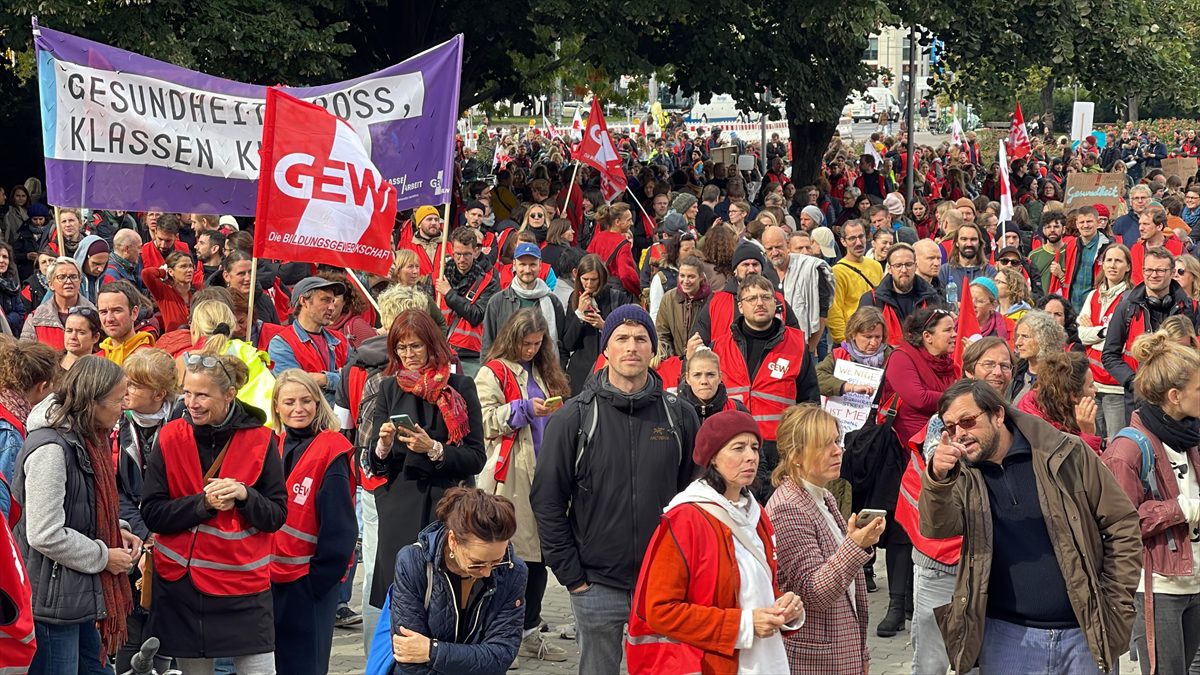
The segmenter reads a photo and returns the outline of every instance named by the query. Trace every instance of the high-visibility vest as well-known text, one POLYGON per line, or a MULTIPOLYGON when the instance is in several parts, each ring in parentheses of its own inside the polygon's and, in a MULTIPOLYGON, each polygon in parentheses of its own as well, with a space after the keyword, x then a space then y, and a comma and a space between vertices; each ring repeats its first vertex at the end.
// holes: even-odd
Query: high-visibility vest
MULTIPOLYGON (((734 293, 722 290, 712 293, 708 304, 710 333, 714 337, 719 329, 728 333, 728 327, 733 325, 735 318, 734 306, 736 297, 734 293)), ((778 309, 776 316, 786 323, 787 317, 787 305, 781 292, 775 291, 778 309)))
MULTIPOLYGON (((352 446, 341 433, 326 430, 318 434, 310 443, 287 477, 285 486, 288 494, 287 516, 284 526, 273 535, 273 552, 270 565, 270 580, 275 583, 290 582, 308 574, 310 561, 315 553, 321 526, 316 501, 328 468, 340 458, 351 453, 352 446)), ((354 499, 353 476, 351 471, 351 503, 354 499)), ((277 445, 282 456, 282 438, 277 445)))
MULTIPOLYGON (((348 369, 346 387, 348 398, 350 417, 354 424, 356 437, 361 443, 362 439, 360 425, 361 409, 365 387, 371 375, 366 368, 355 364, 348 369)), ((357 478, 358 484, 369 492, 387 484, 387 477, 373 475, 364 470, 360 462, 352 462, 357 478)), ((359 446, 365 452, 374 452, 374 447, 359 446)))
MULTIPOLYGON (((501 360, 492 360, 483 365, 493 373, 500 385, 506 404, 523 398, 519 384, 511 370, 501 360)), ((516 429, 500 438, 500 447, 493 469, 494 480, 497 484, 506 482, 511 463, 511 454, 520 430, 516 429)))
POLYGON ((712 351, 719 357, 724 381, 729 398, 741 400, 758 424, 765 440, 775 440, 777 427, 784 411, 789 407, 796 404, 797 380, 801 372, 806 344, 803 332, 797 329, 784 327, 784 337, 764 357, 752 383, 741 351, 730 331, 713 339, 712 351))
MULTIPOLYGON (((478 325, 472 325, 462 317, 454 313, 449 307, 443 295, 438 294, 438 303, 448 328, 448 342, 456 348, 475 352, 481 352, 482 342, 483 321, 478 325)), ((488 270, 471 285, 464 297, 472 306, 477 304, 483 292, 491 282, 494 275, 494 270, 488 270)))
POLYGON ((333 347, 333 363, 329 363, 329 354, 320 352, 315 342, 311 340, 301 341, 298 331, 304 331, 298 324, 286 327, 277 334, 292 350, 297 363, 300 369, 308 373, 320 373, 339 370, 345 365, 348 354, 348 342, 344 335, 338 331, 326 328, 322 330, 327 333, 326 340, 327 345, 331 344, 327 336, 331 336, 338 341, 333 347))
POLYGON ((1145 309, 1139 306, 1134 311, 1123 349, 1122 357, 1126 364, 1136 373, 1138 369, 1138 361, 1133 357, 1132 350, 1134 343, 1138 337, 1145 333, 1146 328, 1145 309))
MULTIPOLYGON (((1094 380, 1098 384, 1113 386, 1120 385, 1104 366, 1102 360, 1102 349, 1094 345, 1086 347, 1086 353, 1094 380)), ((1104 312, 1101 308, 1099 290, 1093 290, 1089 302, 1093 325, 1107 326, 1115 310, 1123 298, 1125 291, 1118 295, 1104 312)), ((1144 318, 1141 329, 1144 333, 1144 318)), ((1136 367, 1131 364, 1131 368, 1136 367)))
MULTIPOLYGON (((217 596, 242 596, 260 593, 269 589, 273 534, 259 531, 247 523, 236 508, 219 512, 208 521, 182 532, 158 535, 154 551, 156 572, 167 581, 177 581, 188 573, 195 588, 205 594, 217 596)), ((169 496, 174 500, 203 492, 204 482, 193 427, 182 418, 165 424, 159 435, 167 476, 169 496)), ((237 430, 233 436, 218 476, 235 480, 249 486, 255 483, 260 476, 271 439, 271 430, 265 427, 237 430)))
MULTIPOLYGON (((16 617, 12 622, 0 625, 0 675, 23 675, 27 673, 36 651, 34 620, 32 608, 32 587, 24 566, 22 557, 7 523, 0 523, 0 596, 6 597, 15 605, 16 617)), ((21 507, 14 501, 10 508, 9 522, 17 523, 21 507)), ((5 481, 0 474, 0 483, 5 481)))
POLYGON ((922 452, 922 447, 929 428, 927 424, 924 429, 907 442, 910 459, 902 476, 898 498, 895 508, 895 519, 901 525, 912 541, 914 548, 935 561, 944 565, 953 566, 958 564, 961 554, 962 536, 940 539, 930 538, 922 535, 919 528, 919 511, 918 506, 926 464, 922 452))

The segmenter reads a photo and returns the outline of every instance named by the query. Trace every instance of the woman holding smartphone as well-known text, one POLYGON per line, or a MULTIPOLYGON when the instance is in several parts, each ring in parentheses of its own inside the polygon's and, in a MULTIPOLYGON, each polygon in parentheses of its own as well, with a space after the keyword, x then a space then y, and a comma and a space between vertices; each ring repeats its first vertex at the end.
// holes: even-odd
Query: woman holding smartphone
POLYGON ((635 301, 618 285, 609 284, 609 273, 603 261, 597 254, 587 254, 580 262, 575 271, 575 290, 571 295, 566 314, 566 324, 560 349, 563 356, 569 355, 567 370, 573 395, 578 394, 591 374, 600 355, 599 338, 606 316, 619 306, 635 301))
POLYGON ((570 385, 556 357, 552 340, 547 339, 548 324, 538 309, 526 308, 518 311, 508 320, 493 343, 475 380, 482 409, 484 433, 490 444, 488 461, 479 477, 479 486, 486 491, 509 498, 515 507, 518 528, 512 542, 515 551, 528 566, 529 576, 525 598, 523 638, 518 656, 549 661, 566 661, 566 650, 544 640, 538 629, 541 623, 540 611, 547 581, 547 568, 542 559, 536 522, 530 504, 530 495, 537 457, 549 416, 562 405, 563 396, 570 396, 570 385))
POLYGON ((397 552, 416 540, 422 529, 434 520, 434 508, 446 490, 457 485, 474 485, 474 477, 484 468, 485 456, 483 427, 475 384, 469 377, 450 373, 453 351, 427 311, 411 309, 400 314, 393 323, 387 337, 388 364, 377 396, 373 427, 377 430, 372 452, 366 453, 368 473, 387 481, 373 492, 378 514, 378 540, 369 599, 370 606, 381 608, 387 594, 388 580, 393 578, 397 552))

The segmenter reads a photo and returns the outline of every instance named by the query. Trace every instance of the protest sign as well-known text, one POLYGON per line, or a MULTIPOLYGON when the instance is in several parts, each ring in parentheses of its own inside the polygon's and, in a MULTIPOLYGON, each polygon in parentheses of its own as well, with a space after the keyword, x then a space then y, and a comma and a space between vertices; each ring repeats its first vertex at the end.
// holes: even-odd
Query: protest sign
POLYGON ((1071 139, 1075 141, 1081 141, 1091 134, 1093 122, 1095 105, 1094 102, 1088 102, 1076 101, 1073 106, 1072 114, 1071 139))
POLYGON ((1065 192, 1065 201, 1064 206, 1068 209, 1076 208, 1086 205, 1104 204, 1111 209, 1115 209, 1120 204, 1125 193, 1126 175, 1119 173, 1073 173, 1068 176, 1065 192))
POLYGON ((263 176, 259 183, 254 256, 317 263, 366 271, 385 277, 393 262, 391 238, 396 211, 394 187, 382 179, 350 125, 317 105, 298 100, 272 87, 266 97, 262 159, 263 176))
MULTIPOLYGON (((847 433, 860 429, 865 423, 870 413, 874 394, 849 393, 842 396, 824 397, 823 408, 838 419, 840 430, 843 437, 847 433)), ((884 369, 862 365, 843 359, 835 359, 834 377, 853 385, 865 385, 871 387, 873 393, 881 385, 884 369)))
MULTIPOLYGON (((253 215, 256 204, 266 87, 222 79, 35 25, 48 202, 57 205, 110 209, 253 215)), ((289 94, 322 107, 349 122, 370 153, 384 180, 395 187, 398 208, 448 201, 453 174, 453 158, 463 39, 459 36, 389 68, 352 80, 314 87, 284 88, 289 94)))
POLYGON ((1166 177, 1177 176, 1181 178, 1186 183, 1188 178, 1196 175, 1197 171, 1197 160, 1193 157, 1174 157, 1161 160, 1161 167, 1166 177))

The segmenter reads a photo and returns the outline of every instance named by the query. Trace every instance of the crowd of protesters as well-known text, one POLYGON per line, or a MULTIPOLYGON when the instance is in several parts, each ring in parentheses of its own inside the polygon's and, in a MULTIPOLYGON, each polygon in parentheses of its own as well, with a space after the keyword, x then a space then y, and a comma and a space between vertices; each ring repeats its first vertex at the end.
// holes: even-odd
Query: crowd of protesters
MULTIPOLYGON (((0 194, 0 508, 7 520, 0 559, 0 673, 124 673, 145 639, 159 639, 156 668, 245 675, 327 673, 334 629, 361 625, 368 673, 504 673, 530 661, 566 661, 565 640, 579 640, 579 673, 869 673, 868 624, 884 639, 911 632, 914 673, 1023 672, 1111 673, 1132 644, 1143 672, 1185 672, 1200 644, 1200 481, 1200 317, 1200 177, 1165 177, 1166 144, 1129 126, 1104 149, 1040 139, 1011 168, 1014 215, 1000 222, 1000 172, 982 157, 975 139, 907 152, 905 137, 872 136, 864 153, 835 137, 811 185, 792 183, 790 147, 776 136, 766 147, 676 122, 655 137, 616 136, 630 189, 606 204, 597 171, 573 164, 571 139, 522 130, 498 133, 500 165, 486 166, 462 148, 453 205, 401 212, 394 231, 395 264, 387 277, 253 256, 253 217, 48 208, 36 178, 0 194), (1125 171, 1130 188, 1120 207, 1061 200, 1068 175, 1099 170, 1125 171), (542 611, 550 573, 568 590, 572 615, 555 638, 542 611), (832 398, 868 409, 868 425, 851 434, 825 404, 832 398), (889 609, 869 618, 867 594, 876 592, 877 549, 883 549, 889 609), (728 145, 767 161, 763 173, 714 160, 728 145), (886 455, 869 481, 843 468, 871 454, 886 455), (904 199, 908 162, 915 162, 913 201, 904 199), (850 368, 879 373, 873 385, 846 375, 850 368)), ((1196 149, 1185 133, 1176 154, 1196 149)))

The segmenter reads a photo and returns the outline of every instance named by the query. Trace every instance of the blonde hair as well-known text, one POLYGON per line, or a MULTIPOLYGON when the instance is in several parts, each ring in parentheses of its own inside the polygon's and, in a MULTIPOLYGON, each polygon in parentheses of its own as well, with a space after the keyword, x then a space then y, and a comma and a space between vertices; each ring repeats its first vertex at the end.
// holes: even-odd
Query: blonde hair
POLYGON ((190 333, 194 345, 202 337, 209 337, 201 352, 207 354, 219 354, 224 353, 231 335, 237 328, 237 318, 228 304, 219 300, 211 299, 196 304, 192 310, 190 333))
POLYGON ((130 382, 144 388, 164 392, 164 399, 170 399, 177 395, 179 390, 175 367, 175 361, 168 352, 157 348, 144 348, 136 351, 127 358, 122 365, 126 375, 130 382))
POLYGON ((341 430, 337 418, 311 374, 299 369, 293 368, 284 371, 277 376, 272 397, 270 414, 273 428, 281 431, 287 427, 279 417, 277 409, 281 391, 287 384, 298 384, 305 388, 316 402, 317 407, 311 427, 316 432, 341 430))
POLYGON ((1178 344, 1177 339, 1165 331, 1160 330, 1153 333, 1144 334, 1138 337, 1133 344, 1132 355, 1139 365, 1134 378, 1134 388, 1137 394, 1150 403, 1160 407, 1166 402, 1168 390, 1183 389, 1200 369, 1200 351, 1178 344))
POLYGON ((1192 299, 1200 299, 1200 260, 1191 255, 1183 255, 1176 258, 1175 262, 1183 265, 1186 271, 1192 274, 1193 277, 1192 288, 1184 288, 1185 293, 1192 299))
POLYGON ((807 466, 829 443, 839 441, 840 429, 837 419, 816 404, 807 403, 789 407, 784 413, 777 429, 777 444, 780 460, 771 477, 772 484, 777 487, 787 478, 799 486, 808 475, 807 466))
POLYGON ((377 299, 379 306, 381 325, 385 331, 391 327, 397 317, 405 311, 412 309, 427 311, 429 306, 430 298, 419 288, 394 284, 386 289, 377 299))
POLYGON ((397 283, 399 279, 399 270, 403 267, 413 263, 419 264, 419 260, 415 251, 405 248, 396 251, 393 264, 388 278, 394 283, 397 283))
POLYGON ((1176 341, 1185 340, 1191 345, 1197 336, 1195 327, 1187 315, 1180 314, 1171 316, 1164 320, 1160 326, 1158 331, 1166 334, 1176 341))

